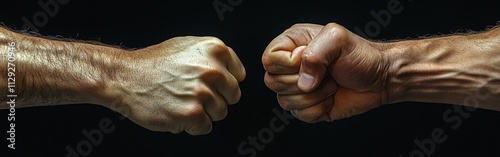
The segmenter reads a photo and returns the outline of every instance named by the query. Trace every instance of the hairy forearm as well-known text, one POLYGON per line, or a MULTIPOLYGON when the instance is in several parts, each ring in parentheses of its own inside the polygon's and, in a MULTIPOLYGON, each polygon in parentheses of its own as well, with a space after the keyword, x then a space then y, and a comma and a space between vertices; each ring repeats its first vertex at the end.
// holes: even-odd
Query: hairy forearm
POLYGON ((115 58, 124 50, 105 46, 76 42, 57 41, 15 33, 4 28, 0 28, 0 66, 0 96, 2 100, 2 104, 0 108, 7 108, 6 101, 8 101, 7 94, 16 94, 16 106, 21 107, 40 106, 81 103, 99 103, 99 96, 108 89, 109 84, 107 80, 112 82, 118 59, 115 58), (15 83, 14 92, 8 91, 8 71, 7 67, 8 63, 8 54, 9 44, 15 44, 14 49, 16 59, 13 63, 15 64, 15 83))
POLYGON ((413 101, 464 105, 493 110, 500 111, 500 30, 499 28, 482 33, 470 35, 459 35, 427 39, 404 41, 388 44, 390 48, 388 49, 392 63, 390 70, 390 76, 388 82, 388 103, 393 103, 405 101, 413 101))

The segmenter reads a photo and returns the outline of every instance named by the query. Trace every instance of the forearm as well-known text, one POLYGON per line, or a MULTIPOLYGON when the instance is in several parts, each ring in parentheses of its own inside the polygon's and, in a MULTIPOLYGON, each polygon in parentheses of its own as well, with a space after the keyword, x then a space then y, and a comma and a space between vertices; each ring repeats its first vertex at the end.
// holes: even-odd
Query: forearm
POLYGON ((471 35, 461 35, 419 40, 397 42, 389 44, 389 52, 392 63, 390 70, 390 75, 387 86, 388 90, 388 103, 393 103, 405 101, 411 101, 465 105, 500 111, 500 29, 497 29, 482 33, 471 35))
POLYGON ((12 94, 17 95, 16 100, 16 107, 44 106, 51 105, 82 103, 98 103, 100 97, 111 84, 106 81, 112 81, 114 76, 115 69, 118 66, 116 57, 124 50, 104 46, 75 42, 67 42, 51 40, 19 34, 0 28, 0 51, 1 55, 0 66, 0 95, 2 100, 2 104, 0 108, 7 108, 6 103, 10 99, 6 96, 12 94), (15 66, 15 73, 12 68, 9 72, 14 72, 15 76, 15 84, 14 91, 8 91, 8 55, 9 44, 11 44, 11 54, 15 54, 15 61, 11 63, 15 66))

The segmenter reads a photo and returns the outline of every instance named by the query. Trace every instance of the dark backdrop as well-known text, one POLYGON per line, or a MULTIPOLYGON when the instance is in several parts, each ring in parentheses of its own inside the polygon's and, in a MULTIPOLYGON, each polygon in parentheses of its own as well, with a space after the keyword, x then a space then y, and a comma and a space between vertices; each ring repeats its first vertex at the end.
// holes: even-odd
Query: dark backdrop
MULTIPOLYGON (((270 136, 269 122, 276 117, 272 109, 282 111, 275 99, 276 95, 264 86, 263 80, 264 72, 260 59, 263 51, 271 40, 291 25, 304 22, 322 24, 336 22, 354 31, 356 26, 364 31, 365 25, 370 24, 372 32, 369 37, 374 40, 387 40, 412 38, 437 34, 446 34, 463 30, 480 31, 497 23, 500 19, 497 1, 446 1, 400 0, 401 13, 392 15, 387 25, 377 27, 373 25, 375 18, 369 13, 387 9, 387 4, 396 0, 362 1, 358 0, 346 1, 289 0, 269 1, 243 0, 241 4, 230 6, 238 0, 217 0, 233 8, 223 14, 224 20, 220 19, 213 5, 213 0, 203 1, 188 0, 152 1, 133 1, 71 0, 66 4, 58 4, 59 11, 46 19, 40 18, 38 31, 41 35, 60 36, 82 40, 96 40, 107 44, 120 45, 131 48, 142 48, 176 36, 190 35, 203 36, 207 35, 219 37, 235 50, 247 68, 248 77, 241 85, 243 97, 237 105, 229 107, 229 114, 225 120, 214 123, 213 131, 209 135, 192 137, 184 133, 176 134, 152 132, 140 127, 128 120, 120 120, 120 115, 105 108, 91 105, 79 105, 17 109, 16 114, 16 151, 7 150, 6 130, 8 130, 7 117, 8 112, 4 110, 0 111, 2 135, 1 157, 15 152, 18 156, 66 156, 68 146, 76 150, 78 145, 88 141, 81 131, 99 128, 99 122, 108 118, 116 128, 113 132, 103 135, 102 143, 82 150, 92 156, 251 156, 237 151, 241 142, 249 142, 247 137, 261 134, 266 143, 261 151, 256 149, 257 156, 408 156, 497 156, 500 152, 500 113, 484 110, 473 111, 468 118, 459 118, 462 122, 456 130, 450 129, 454 124, 443 120, 444 113, 455 107, 443 104, 407 103, 387 105, 358 116, 330 123, 309 124, 296 120, 291 120, 282 131, 275 132, 270 136), (432 138, 432 131, 440 128, 446 133, 447 139, 442 143, 431 145, 427 139, 432 138), (425 142, 426 148, 436 148, 427 151, 418 147, 415 141, 425 142)), ((58 2, 54 0, 21 0, 17 1, 3 1, 0 7, 0 21, 8 27, 19 30, 24 26, 23 16, 33 23, 32 17, 46 14, 38 2, 58 2)), ((250 149, 250 145, 245 145, 242 149, 250 149)))

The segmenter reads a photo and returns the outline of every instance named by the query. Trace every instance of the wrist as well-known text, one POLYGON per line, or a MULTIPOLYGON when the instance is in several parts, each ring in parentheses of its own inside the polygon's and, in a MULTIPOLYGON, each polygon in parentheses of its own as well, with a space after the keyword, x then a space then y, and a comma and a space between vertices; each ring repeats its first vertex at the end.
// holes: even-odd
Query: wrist
POLYGON ((129 53, 127 50, 124 50, 112 48, 104 48, 104 52, 98 52, 101 60, 102 60, 101 64, 94 66, 99 72, 99 77, 97 77, 96 81, 92 83, 91 88, 87 88, 86 92, 91 93, 89 99, 90 103, 100 105, 111 109, 115 109, 114 104, 123 94, 120 89, 121 89, 120 78, 122 72, 127 68, 126 63, 126 58, 129 53))
POLYGON ((404 77, 407 73, 402 69, 410 69, 413 65, 417 63, 418 58, 414 52, 418 52, 426 48, 422 48, 426 43, 422 41, 416 40, 408 40, 406 41, 401 41, 389 43, 386 44, 386 49, 383 54, 388 62, 389 66, 387 73, 386 93, 386 103, 389 104, 396 103, 404 101, 408 101, 405 94, 408 89, 407 82, 409 81, 404 77))

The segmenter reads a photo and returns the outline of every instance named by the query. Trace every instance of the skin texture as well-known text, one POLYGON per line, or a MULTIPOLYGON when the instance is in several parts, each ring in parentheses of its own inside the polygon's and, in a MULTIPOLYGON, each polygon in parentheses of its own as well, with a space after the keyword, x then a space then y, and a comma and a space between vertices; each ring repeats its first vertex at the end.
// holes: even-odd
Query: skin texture
MULTIPOLYGON (((176 37, 155 45, 132 51, 122 49, 109 46, 72 41, 57 41, 15 33, 0 27, 0 64, 7 65, 8 44, 15 42, 16 70, 16 108, 86 103, 104 106, 121 113, 139 125, 154 131, 178 133, 184 131, 193 135, 207 134, 211 131, 212 121, 219 121, 226 117, 228 111, 227 106, 238 102, 241 95, 238 82, 243 81, 246 75, 244 67, 232 49, 228 47, 219 39, 212 37, 176 37)), ((7 101, 11 101, 7 98, 8 90, 1 90, 2 103, 0 109, 8 109, 7 101)), ((0 73, 6 74, 8 70, 6 66, 1 66, 0 73)), ((0 75, 0 82, 7 82, 7 75, 0 75)), ((0 89, 7 89, 7 84, 1 83, 0 89)))
POLYGON ((495 29, 482 33, 467 35, 459 35, 417 40, 410 40, 386 43, 369 41, 358 36, 338 24, 332 23, 324 26, 312 24, 297 24, 286 30, 269 44, 262 57, 263 66, 267 72, 264 79, 267 86, 278 94, 278 101, 283 108, 292 112, 297 118, 306 122, 333 121, 360 114, 385 104, 409 101, 455 104, 500 111, 500 80, 500 29, 495 29))

